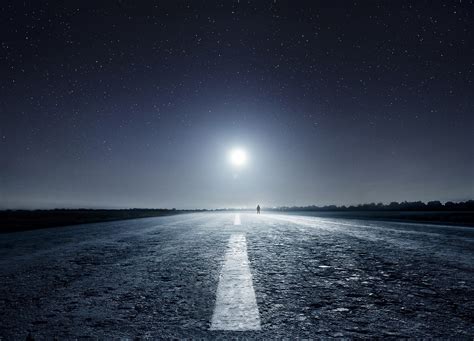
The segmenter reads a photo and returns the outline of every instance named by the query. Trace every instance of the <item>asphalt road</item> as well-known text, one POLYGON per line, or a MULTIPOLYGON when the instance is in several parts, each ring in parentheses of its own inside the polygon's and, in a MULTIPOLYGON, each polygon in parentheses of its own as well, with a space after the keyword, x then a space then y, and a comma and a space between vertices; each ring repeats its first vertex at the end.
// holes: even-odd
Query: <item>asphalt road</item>
POLYGON ((456 337, 473 339, 474 332, 474 228, 268 214, 230 213, 200 213, 47 229, 0 235, 0 339, 24 339, 29 332, 36 338, 142 338, 199 337, 203 338, 350 337, 456 337))

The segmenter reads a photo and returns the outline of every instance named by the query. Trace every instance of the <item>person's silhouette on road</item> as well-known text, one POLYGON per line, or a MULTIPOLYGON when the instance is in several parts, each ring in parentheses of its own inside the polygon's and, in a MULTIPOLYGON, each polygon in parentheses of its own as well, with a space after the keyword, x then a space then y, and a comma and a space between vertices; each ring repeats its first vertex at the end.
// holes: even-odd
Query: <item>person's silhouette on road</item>
POLYGON ((257 205, 257 214, 260 214, 260 205, 257 205))

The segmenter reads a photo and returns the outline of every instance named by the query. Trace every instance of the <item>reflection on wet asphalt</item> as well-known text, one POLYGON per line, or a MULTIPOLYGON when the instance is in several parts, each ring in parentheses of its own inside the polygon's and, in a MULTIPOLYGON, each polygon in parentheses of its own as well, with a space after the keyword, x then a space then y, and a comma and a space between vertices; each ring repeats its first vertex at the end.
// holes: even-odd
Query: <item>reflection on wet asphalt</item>
POLYGON ((240 225, 235 224, 236 218, 234 213, 200 213, 67 227, 0 235, 0 338, 25 338, 29 331, 35 338, 128 337, 154 338, 183 337, 306 337, 474 337, 474 228, 322 218, 304 216, 240 213, 240 225), (231 235, 245 235, 248 258, 260 317, 261 330, 239 331, 210 330, 219 280, 231 235))

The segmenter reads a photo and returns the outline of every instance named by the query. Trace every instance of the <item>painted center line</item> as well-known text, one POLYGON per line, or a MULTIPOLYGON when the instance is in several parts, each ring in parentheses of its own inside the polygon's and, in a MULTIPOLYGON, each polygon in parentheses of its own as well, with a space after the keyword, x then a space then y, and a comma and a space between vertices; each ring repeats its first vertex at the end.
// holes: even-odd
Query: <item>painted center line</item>
POLYGON ((254 291, 247 252, 246 238, 244 234, 233 234, 230 238, 225 258, 224 264, 221 271, 216 296, 216 301, 210 330, 231 330, 236 331, 257 330, 261 329, 259 312, 254 291))
POLYGON ((236 214, 235 217, 234 221, 234 225, 241 225, 240 215, 238 214, 236 214))

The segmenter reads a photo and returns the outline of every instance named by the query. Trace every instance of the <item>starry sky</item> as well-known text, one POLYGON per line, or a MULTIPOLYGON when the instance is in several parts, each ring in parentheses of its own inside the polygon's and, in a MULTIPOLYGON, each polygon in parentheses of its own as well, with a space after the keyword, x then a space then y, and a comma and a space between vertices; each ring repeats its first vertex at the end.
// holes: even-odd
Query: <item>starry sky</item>
POLYGON ((105 208, 134 207, 203 208, 325 204, 349 204, 411 200, 466 200, 474 197, 474 86, 474 6, 472 1, 240 1, 5 1, 0 10, 0 208, 100 207, 105 208), (228 152, 236 146, 246 150, 249 161, 239 169, 229 163, 228 152))

